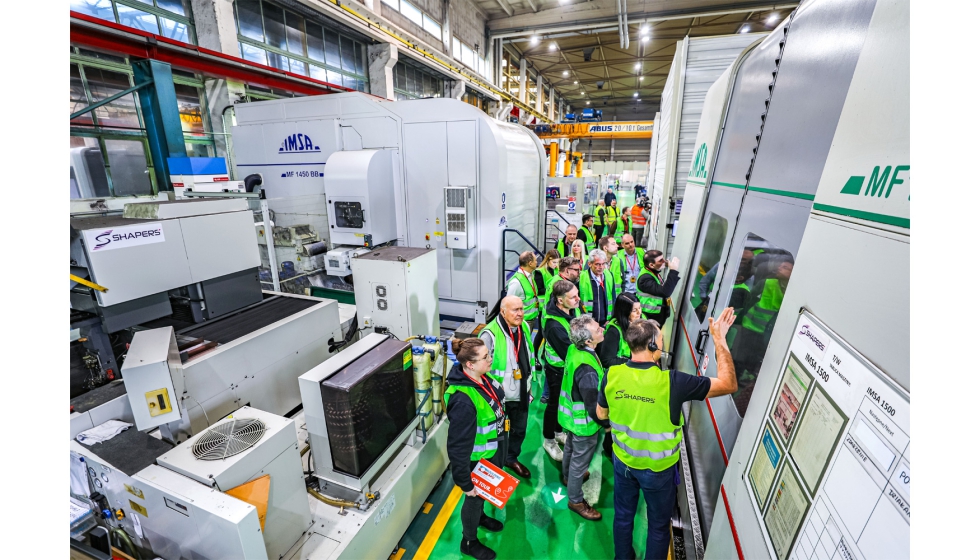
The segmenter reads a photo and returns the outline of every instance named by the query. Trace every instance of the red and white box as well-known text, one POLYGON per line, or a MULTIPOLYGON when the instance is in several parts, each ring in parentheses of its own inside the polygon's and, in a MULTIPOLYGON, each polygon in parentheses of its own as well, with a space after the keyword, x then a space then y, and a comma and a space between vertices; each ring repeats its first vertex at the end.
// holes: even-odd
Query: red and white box
POLYGON ((471 473, 471 479, 478 494, 497 508, 502 509, 510 498, 519 483, 517 479, 486 460, 482 458, 471 473))

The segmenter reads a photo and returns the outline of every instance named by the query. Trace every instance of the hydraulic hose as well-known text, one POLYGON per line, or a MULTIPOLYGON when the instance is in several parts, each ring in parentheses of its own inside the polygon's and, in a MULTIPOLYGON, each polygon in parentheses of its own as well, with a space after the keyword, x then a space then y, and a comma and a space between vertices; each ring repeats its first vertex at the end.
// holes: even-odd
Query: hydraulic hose
POLYGON ((359 509, 359 503, 330 497, 321 494, 312 488, 307 487, 307 490, 310 495, 324 503, 336 507, 343 508, 345 507, 359 509))

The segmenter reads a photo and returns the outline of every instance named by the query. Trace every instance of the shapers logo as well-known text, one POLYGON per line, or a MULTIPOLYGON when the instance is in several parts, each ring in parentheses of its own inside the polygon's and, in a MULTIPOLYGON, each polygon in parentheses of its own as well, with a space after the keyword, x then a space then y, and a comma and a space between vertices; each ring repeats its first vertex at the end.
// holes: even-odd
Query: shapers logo
POLYGON ((647 397, 639 395, 630 394, 623 390, 617 390, 615 394, 614 400, 625 399, 634 400, 648 403, 653 404, 657 401, 653 398, 647 397))
POLYGON ((281 144, 279 151, 280 154, 287 153, 309 153, 320 152, 319 146, 315 145, 309 136, 301 133, 297 133, 286 137, 281 144))
POLYGON ((103 252, 116 249, 163 242, 165 241, 162 223, 150 223, 125 226, 102 231, 84 231, 85 241, 91 252, 103 252))
POLYGON ((803 323, 801 326, 797 334, 802 338, 808 341, 812 345, 816 352, 823 356, 826 350, 826 345, 811 329, 811 325, 803 323))
POLYGON ((94 237, 98 243, 93 247, 93 251, 98 250, 107 245, 111 242, 111 234, 113 230, 110 229, 94 237))

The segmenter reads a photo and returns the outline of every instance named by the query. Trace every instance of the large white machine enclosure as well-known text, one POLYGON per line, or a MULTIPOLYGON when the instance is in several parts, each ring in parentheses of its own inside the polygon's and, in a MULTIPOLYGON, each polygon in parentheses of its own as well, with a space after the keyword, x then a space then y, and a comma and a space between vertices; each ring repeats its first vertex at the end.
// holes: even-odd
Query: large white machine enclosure
MULTIPOLYGON (((324 194, 333 180, 327 158, 340 151, 389 151, 393 154, 391 199, 398 245, 436 249, 441 313, 472 318, 482 301, 492 305, 500 295, 504 262, 502 247, 503 229, 515 228, 540 247, 543 241, 542 206, 546 159, 541 142, 526 128, 495 120, 471 105, 452 99, 428 99, 391 102, 358 93, 348 93, 258 102, 236 106, 237 126, 232 130, 239 177, 259 172, 273 211, 277 200, 324 194), (472 187, 474 238, 466 241, 473 249, 449 248, 445 218, 445 187, 472 187)), ((376 212, 375 192, 346 193, 369 198, 370 212, 376 212)), ((329 231, 331 244, 349 243, 349 238, 333 238, 336 226, 329 231)), ((509 254, 506 266, 516 268, 516 255, 509 254)), ((327 198, 315 212, 327 214, 327 198)), ((380 227, 369 215, 367 225, 380 227)), ((366 178, 359 184, 382 180, 366 178)))

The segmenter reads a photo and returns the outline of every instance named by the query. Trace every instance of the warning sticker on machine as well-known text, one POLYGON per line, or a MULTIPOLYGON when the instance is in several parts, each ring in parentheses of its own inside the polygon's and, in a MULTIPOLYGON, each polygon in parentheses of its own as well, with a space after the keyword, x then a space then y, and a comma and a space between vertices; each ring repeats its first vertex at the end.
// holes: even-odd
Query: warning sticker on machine
POLYGON ((164 242, 165 240, 162 223, 157 223, 132 225, 106 229, 87 230, 83 232, 86 245, 91 252, 98 252, 164 242))

